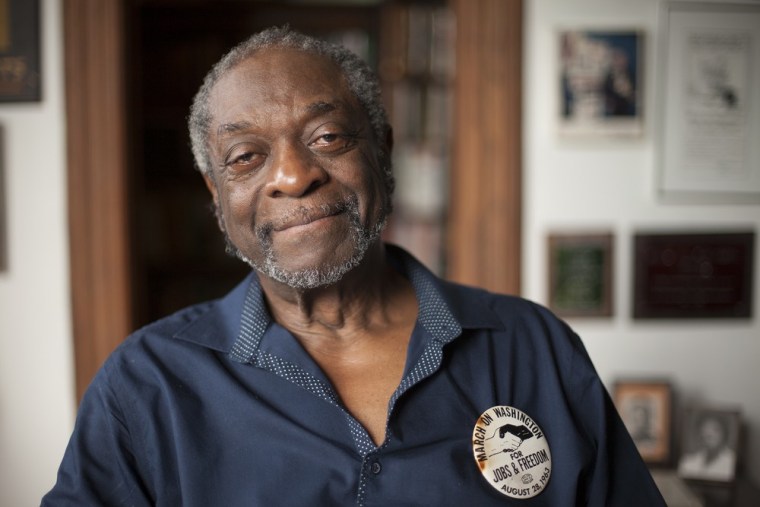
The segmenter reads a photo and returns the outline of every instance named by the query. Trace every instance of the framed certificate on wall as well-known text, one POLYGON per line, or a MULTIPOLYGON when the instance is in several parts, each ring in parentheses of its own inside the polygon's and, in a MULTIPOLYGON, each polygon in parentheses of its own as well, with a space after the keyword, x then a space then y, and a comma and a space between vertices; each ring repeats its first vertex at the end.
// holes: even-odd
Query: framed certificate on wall
POLYGON ((702 198, 702 202, 722 199, 727 201, 760 200, 760 66, 757 51, 760 46, 760 5, 674 1, 663 3, 660 99, 661 122, 658 138, 659 190, 665 199, 702 198))

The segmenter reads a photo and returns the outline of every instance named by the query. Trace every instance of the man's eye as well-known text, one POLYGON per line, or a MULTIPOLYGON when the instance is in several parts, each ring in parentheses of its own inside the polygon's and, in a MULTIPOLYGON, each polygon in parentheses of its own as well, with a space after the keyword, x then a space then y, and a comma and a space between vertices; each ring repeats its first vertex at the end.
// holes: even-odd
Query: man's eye
POLYGON ((322 140, 325 142, 331 142, 335 141, 339 139, 339 136, 336 134, 326 134, 322 136, 322 140))
POLYGON ((352 147, 355 143, 355 137, 353 136, 339 133, 326 133, 315 138, 309 145, 312 149, 328 153, 339 153, 352 147))
POLYGON ((255 156, 256 156, 254 153, 250 152, 238 156, 231 161, 232 164, 248 164, 252 163, 255 156))
POLYGON ((264 159, 263 155, 254 151, 234 151, 229 154, 224 165, 229 168, 241 170, 254 168, 263 163, 264 159))
POLYGON ((326 145, 331 144, 339 140, 340 136, 334 133, 330 133, 319 136, 311 145, 326 145))

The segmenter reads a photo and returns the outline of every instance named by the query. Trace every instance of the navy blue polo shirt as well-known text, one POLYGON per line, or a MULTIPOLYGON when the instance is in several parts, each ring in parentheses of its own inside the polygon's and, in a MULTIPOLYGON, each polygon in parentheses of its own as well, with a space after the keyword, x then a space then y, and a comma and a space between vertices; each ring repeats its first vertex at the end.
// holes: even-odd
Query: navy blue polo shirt
POLYGON ((420 308, 410 341, 403 379, 389 402, 386 440, 377 448, 362 425, 345 409, 327 377, 288 331, 270 319, 256 275, 252 274, 222 300, 191 307, 135 332, 110 356, 86 392, 54 488, 43 500, 43 505, 288 506, 354 505, 367 506, 434 506, 543 505, 656 506, 664 504, 576 334, 544 308, 516 297, 501 296, 439 280, 403 250, 388 246, 388 255, 396 269, 413 283, 420 308), (522 466, 545 472, 543 491, 530 498, 507 495, 492 485, 511 472, 509 468, 482 473, 474 451, 478 441, 473 432, 484 411, 505 405, 528 417, 527 428, 539 428, 551 453, 523 457, 522 466))

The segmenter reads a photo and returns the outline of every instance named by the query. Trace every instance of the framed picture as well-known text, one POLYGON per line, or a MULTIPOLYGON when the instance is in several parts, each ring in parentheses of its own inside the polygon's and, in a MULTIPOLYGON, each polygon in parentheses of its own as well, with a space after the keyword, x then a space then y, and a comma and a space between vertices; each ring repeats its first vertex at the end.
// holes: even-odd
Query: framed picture
POLYGON ((41 93, 39 17, 39 0, 0 0, 0 102, 40 101, 41 93))
POLYGON ((730 482, 735 479, 740 437, 741 423, 740 412, 734 409, 728 410, 713 408, 694 408, 686 412, 682 428, 683 441, 681 453, 678 464, 678 474, 683 478, 717 482, 730 482))
POLYGON ((645 462, 655 465, 668 465, 672 460, 672 391, 670 383, 664 381, 646 380, 639 381, 619 381, 614 384, 613 395, 615 405, 638 450, 645 462))
POLYGON ((634 278, 633 319, 726 319, 751 318, 753 307, 754 253, 755 231, 703 231, 672 233, 637 233, 634 237, 634 278))
POLYGON ((567 234, 553 233, 548 236, 549 268, 549 295, 548 306, 557 314, 564 317, 590 317, 611 316, 613 307, 612 294, 613 287, 612 278, 613 238, 612 233, 592 234, 567 234))
POLYGON ((559 35, 559 102, 560 134, 567 136, 640 136, 643 130, 642 113, 641 68, 643 34, 638 30, 617 29, 613 30, 560 30, 559 35))
POLYGON ((660 114, 658 142, 659 190, 665 199, 697 199, 706 202, 760 201, 760 114, 760 63, 756 51, 760 44, 760 5, 672 1, 662 3, 661 27, 663 46, 661 53, 660 114))
POLYGON ((5 148, 4 144, 5 139, 4 126, 0 123, 0 273, 4 272, 8 270, 8 251, 7 228, 7 202, 5 180, 5 148))

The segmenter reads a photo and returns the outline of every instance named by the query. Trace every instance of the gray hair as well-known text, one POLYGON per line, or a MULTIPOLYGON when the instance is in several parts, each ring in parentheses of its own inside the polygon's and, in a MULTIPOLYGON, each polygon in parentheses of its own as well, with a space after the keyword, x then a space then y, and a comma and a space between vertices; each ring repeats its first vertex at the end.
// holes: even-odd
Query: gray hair
MULTIPOLYGON (((255 34, 232 49, 209 71, 193 100, 188 121, 192 151, 197 169, 203 174, 209 173, 211 165, 208 143, 208 136, 212 118, 209 108, 210 93, 216 83, 231 69, 257 51, 268 48, 289 48, 324 56, 334 62, 341 70, 349 88, 366 112, 378 143, 383 143, 390 128, 381 98, 379 82, 375 74, 361 58, 342 46, 302 34, 286 27, 272 27, 255 34)), ((391 193, 393 185, 390 166, 390 153, 382 153, 381 157, 391 193)))

